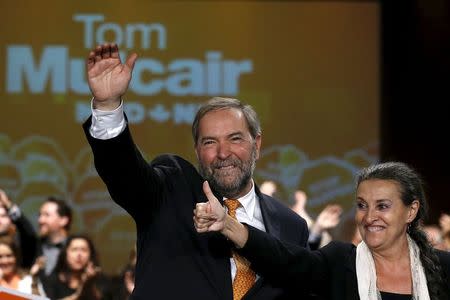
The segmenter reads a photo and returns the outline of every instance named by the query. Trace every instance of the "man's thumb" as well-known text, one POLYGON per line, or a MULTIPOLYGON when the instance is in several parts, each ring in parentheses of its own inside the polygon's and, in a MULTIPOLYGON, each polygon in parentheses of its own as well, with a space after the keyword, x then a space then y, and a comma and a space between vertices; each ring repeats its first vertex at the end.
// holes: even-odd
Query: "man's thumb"
POLYGON ((215 205, 219 203, 220 206, 220 204, 219 202, 212 192, 210 187, 208 181, 204 181, 203 186, 203 190, 208 199, 208 200, 211 205, 215 205))
POLYGON ((130 70, 133 70, 135 63, 138 57, 139 56, 135 53, 133 53, 127 58, 125 63, 128 68, 130 68, 130 70))

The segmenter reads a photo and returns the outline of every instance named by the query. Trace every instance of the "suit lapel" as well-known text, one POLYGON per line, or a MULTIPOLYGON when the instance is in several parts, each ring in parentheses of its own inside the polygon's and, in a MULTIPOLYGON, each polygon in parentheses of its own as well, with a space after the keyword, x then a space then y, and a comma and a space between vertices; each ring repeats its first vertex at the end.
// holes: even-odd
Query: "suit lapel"
POLYGON ((264 224, 267 232, 276 237, 280 239, 280 219, 278 216, 277 211, 272 201, 275 201, 262 194, 257 186, 255 186, 256 195, 258 197, 264 224))

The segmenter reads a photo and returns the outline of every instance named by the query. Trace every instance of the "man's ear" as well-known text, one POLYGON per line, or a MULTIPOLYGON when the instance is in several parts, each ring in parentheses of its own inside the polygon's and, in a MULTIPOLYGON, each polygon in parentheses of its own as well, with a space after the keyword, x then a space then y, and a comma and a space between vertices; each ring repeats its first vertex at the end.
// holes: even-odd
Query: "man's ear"
POLYGON ((261 135, 257 135, 255 139, 256 153, 256 159, 259 159, 260 153, 260 149, 262 141, 262 137, 261 135))
POLYGON ((200 161, 198 152, 197 148, 197 144, 194 145, 194 150, 196 155, 197 161, 200 161))
POLYGON ((63 216, 62 218, 61 216, 60 224, 62 228, 66 228, 66 227, 69 222, 69 218, 67 216, 63 216))

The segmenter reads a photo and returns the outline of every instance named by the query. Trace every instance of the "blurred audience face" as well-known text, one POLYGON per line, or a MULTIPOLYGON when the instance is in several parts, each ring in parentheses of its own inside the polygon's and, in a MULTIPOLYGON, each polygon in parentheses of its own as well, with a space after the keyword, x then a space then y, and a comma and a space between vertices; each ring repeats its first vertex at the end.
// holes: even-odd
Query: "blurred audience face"
POLYGON ((388 249, 397 243, 405 235, 408 224, 413 221, 417 213, 418 207, 418 202, 416 201, 409 206, 405 206, 401 198, 400 187, 395 181, 391 180, 370 179, 360 183, 357 189, 356 198, 357 206, 355 219, 362 238, 371 250, 383 250, 388 249))
POLYGON ((307 196, 305 192, 301 190, 297 190, 294 195, 295 200, 295 204, 294 205, 298 208, 296 209, 305 210, 307 200, 307 196))
POLYGON ((91 256, 90 248, 88 243, 85 239, 79 238, 75 238, 70 241, 70 243, 67 247, 67 252, 66 256, 67 264, 71 270, 76 271, 80 271, 86 268, 90 260, 91 256))
POLYGON ((0 206, 0 235, 2 235, 8 233, 12 223, 7 211, 5 207, 4 206, 0 206))
POLYGON ((4 276, 6 277, 15 274, 17 261, 16 255, 10 245, 6 243, 1 243, 0 241, 0 273, 4 276))
POLYGON ((46 237, 59 232, 65 227, 68 221, 67 217, 60 216, 58 212, 58 207, 56 203, 50 202, 46 202, 41 206, 38 220, 39 228, 39 232, 41 237, 46 237))
POLYGON ((276 193, 277 189, 276 184, 272 181, 264 181, 261 185, 260 187, 260 191, 263 193, 267 195, 272 196, 276 193))
POLYGON ((430 225, 428 226, 424 226, 423 229, 427 236, 427 238, 431 245, 433 247, 440 250, 446 250, 446 247, 443 240, 442 233, 439 227, 437 226, 430 225))

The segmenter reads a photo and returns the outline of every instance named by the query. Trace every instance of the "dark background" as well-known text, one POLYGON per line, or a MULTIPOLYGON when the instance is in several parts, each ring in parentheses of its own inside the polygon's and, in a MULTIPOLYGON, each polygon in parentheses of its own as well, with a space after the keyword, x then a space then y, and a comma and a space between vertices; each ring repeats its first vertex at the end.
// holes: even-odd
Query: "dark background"
POLYGON ((430 208, 428 223, 435 223, 442 212, 450 213, 449 189, 450 185, 449 165, 450 157, 449 134, 450 66, 450 0, 432 0, 410 1, 387 0, 381 2, 381 36, 382 40, 381 59, 382 89, 381 112, 381 160, 399 160, 409 164, 421 173, 425 182, 430 208))

